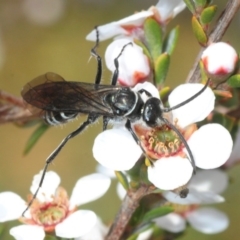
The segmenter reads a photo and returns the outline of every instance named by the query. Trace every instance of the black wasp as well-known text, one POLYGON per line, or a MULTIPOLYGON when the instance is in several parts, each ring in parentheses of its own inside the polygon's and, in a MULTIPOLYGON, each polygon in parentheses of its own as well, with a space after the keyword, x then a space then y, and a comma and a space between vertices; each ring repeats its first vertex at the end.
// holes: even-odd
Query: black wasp
MULTIPOLYGON (((106 130, 109 120, 126 120, 125 126, 129 131, 137 143, 141 146, 140 141, 132 128, 132 123, 140 119, 148 126, 153 128, 165 124, 175 131, 178 135, 188 151, 191 162, 195 172, 195 162, 191 151, 186 141, 177 128, 165 118, 163 117, 163 113, 169 112, 186 104, 201 94, 207 87, 208 83, 197 93, 183 102, 171 108, 164 108, 160 99, 152 97, 150 93, 143 89, 135 93, 130 87, 116 86, 117 82, 119 70, 119 66, 118 59, 126 47, 132 43, 124 45, 119 55, 114 60, 115 70, 111 81, 111 85, 101 85, 102 67, 102 62, 101 57, 97 54, 96 49, 99 44, 99 34, 96 27, 96 35, 97 40, 95 46, 91 49, 91 53, 97 60, 98 65, 97 72, 94 84, 90 83, 67 81, 57 74, 53 73, 47 73, 36 78, 25 85, 22 91, 22 97, 31 107, 41 115, 48 124, 53 125, 61 124, 73 119, 79 114, 88 114, 87 120, 80 125, 78 129, 68 135, 53 152, 47 159, 45 165, 41 179, 38 188, 24 213, 29 207, 35 198, 42 184, 49 164, 53 161, 60 151, 69 140, 79 134, 89 125, 95 122, 98 118, 103 117, 103 130, 106 130), (140 95, 144 92, 149 98, 145 103, 140 95)), ((143 153, 146 154, 142 147, 143 153)))

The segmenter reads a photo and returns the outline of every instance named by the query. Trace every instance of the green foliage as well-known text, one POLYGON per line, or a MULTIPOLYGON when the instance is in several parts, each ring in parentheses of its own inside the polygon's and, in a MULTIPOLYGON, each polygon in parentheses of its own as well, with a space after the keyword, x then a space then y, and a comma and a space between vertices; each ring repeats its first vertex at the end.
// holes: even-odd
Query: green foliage
POLYGON ((174 209, 172 207, 168 206, 159 206, 161 207, 154 208, 149 211, 144 215, 142 223, 148 222, 158 217, 160 217, 172 212, 174 209))
POLYGON ((154 65, 155 67, 155 79, 157 86, 159 86, 164 82, 167 75, 170 63, 170 57, 167 53, 163 53, 157 58, 154 65))
POLYGON ((153 61, 155 61, 159 56, 162 52, 162 43, 163 41, 162 30, 158 23, 158 22, 151 18, 148 18, 144 23, 144 30, 147 47, 152 57, 153 61))
POLYGON ((130 237, 127 238, 127 240, 136 240, 139 235, 140 234, 148 230, 149 229, 153 228, 154 224, 152 223, 149 223, 142 225, 137 228, 130 237))
POLYGON ((188 9, 194 14, 195 12, 195 6, 193 5, 193 1, 191 0, 184 0, 185 3, 188 9))
POLYGON ((129 185, 128 180, 126 176, 123 172, 119 171, 115 171, 115 174, 119 182, 121 183, 125 190, 128 190, 129 189, 129 185))
POLYGON ((206 4, 207 1, 205 0, 194 0, 195 6, 198 7, 202 7, 203 8, 206 4))
POLYGON ((24 155, 28 154, 30 151, 38 141, 40 138, 46 131, 49 127, 49 126, 44 123, 42 123, 32 134, 28 140, 26 144, 26 146, 24 150, 24 155))
POLYGON ((164 40, 163 47, 163 52, 167 52, 170 56, 172 54, 176 46, 179 35, 179 26, 175 26, 177 27, 173 28, 164 40))
POLYGON ((207 42, 208 39, 206 34, 203 28, 195 16, 193 16, 192 19, 192 26, 193 32, 197 40, 201 45, 205 46, 207 42))
POLYGON ((200 17, 200 20, 202 24, 207 24, 211 23, 211 22, 213 19, 217 10, 217 6, 215 5, 208 7, 203 10, 200 17))
POLYGON ((231 87, 235 88, 239 88, 240 86, 240 74, 238 74, 231 76, 227 81, 227 82, 231 87))

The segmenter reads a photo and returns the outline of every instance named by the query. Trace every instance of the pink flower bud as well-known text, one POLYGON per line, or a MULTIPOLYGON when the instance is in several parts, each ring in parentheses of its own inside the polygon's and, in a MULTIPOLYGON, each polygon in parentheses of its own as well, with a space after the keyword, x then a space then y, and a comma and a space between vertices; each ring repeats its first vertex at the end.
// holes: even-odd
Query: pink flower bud
POLYGON ((228 44, 223 42, 219 42, 217 43, 213 43, 208 47, 205 49, 203 53, 201 58, 204 66, 204 68, 208 76, 212 78, 214 80, 221 80, 218 82, 220 82, 228 78, 234 71, 238 60, 238 56, 234 48, 228 44))
POLYGON ((124 39, 119 39, 112 42, 108 47, 105 53, 105 59, 107 67, 110 71, 114 72, 116 68, 114 64, 114 59, 119 55, 122 50, 123 46, 131 42, 132 44, 125 47, 121 55, 118 59, 119 65, 119 70, 118 83, 124 86, 135 86, 137 83, 142 82, 147 78, 150 73, 150 68, 149 63, 147 57, 143 53, 142 48, 133 43, 131 38, 122 38, 124 39))

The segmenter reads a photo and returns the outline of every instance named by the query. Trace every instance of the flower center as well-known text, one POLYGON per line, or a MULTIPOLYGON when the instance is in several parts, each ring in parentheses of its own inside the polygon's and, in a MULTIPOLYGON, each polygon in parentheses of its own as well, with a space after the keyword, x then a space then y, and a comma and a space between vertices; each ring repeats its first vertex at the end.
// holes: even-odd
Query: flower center
POLYGON ((180 215, 184 218, 186 218, 187 215, 195 210, 199 208, 199 205, 195 204, 188 205, 184 205, 171 203, 170 205, 174 208, 174 212, 180 215))
MULTIPOLYGON (((135 125, 134 130, 141 140, 142 147, 143 147, 147 154, 148 155, 153 159, 159 159, 163 157, 168 157, 178 155, 182 155, 185 153, 181 150, 185 147, 178 134, 172 129, 168 126, 167 125, 163 125, 158 127, 149 129, 150 128, 145 128, 139 125, 135 125)), ((187 138, 195 131, 196 127, 195 125, 190 125, 190 128, 185 129, 181 129, 179 126, 175 125, 176 127, 185 139, 187 138)))
MULTIPOLYGON (((54 196, 52 196, 52 201, 50 201, 42 202, 37 199, 33 202, 30 208, 30 213, 31 217, 29 218, 25 218, 27 217, 20 218, 20 221, 25 223, 26 224, 34 225, 38 225, 43 227, 45 232, 50 232, 54 231, 56 225, 61 222, 68 216, 73 212, 75 211, 75 208, 71 210, 69 208, 69 202, 66 190, 61 187, 58 187, 54 196)), ((32 198, 32 196, 29 197, 32 198)))
POLYGON ((44 206, 43 206, 36 211, 34 217, 35 221, 40 225, 48 226, 57 224, 58 223, 63 219, 66 217, 66 209, 64 209, 64 206, 59 206, 55 204, 54 205, 48 204, 44 206))

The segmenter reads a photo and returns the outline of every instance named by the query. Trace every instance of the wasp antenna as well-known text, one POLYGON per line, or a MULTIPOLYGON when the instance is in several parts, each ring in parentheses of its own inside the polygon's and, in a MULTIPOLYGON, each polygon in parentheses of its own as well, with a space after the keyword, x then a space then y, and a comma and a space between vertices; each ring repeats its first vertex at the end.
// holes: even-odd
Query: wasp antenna
POLYGON ((160 119, 163 120, 165 123, 167 125, 176 132, 176 133, 184 145, 189 155, 191 164, 192 164, 193 170, 194 175, 196 172, 196 167, 194 158, 191 150, 187 142, 179 130, 171 123, 165 118, 160 119))
POLYGON ((190 98, 186 100, 181 103, 177 104, 177 105, 170 108, 165 108, 164 107, 163 112, 168 112, 181 107, 185 105, 190 102, 204 92, 208 86, 210 81, 210 79, 209 77, 206 83, 202 89, 191 97, 190 98))

